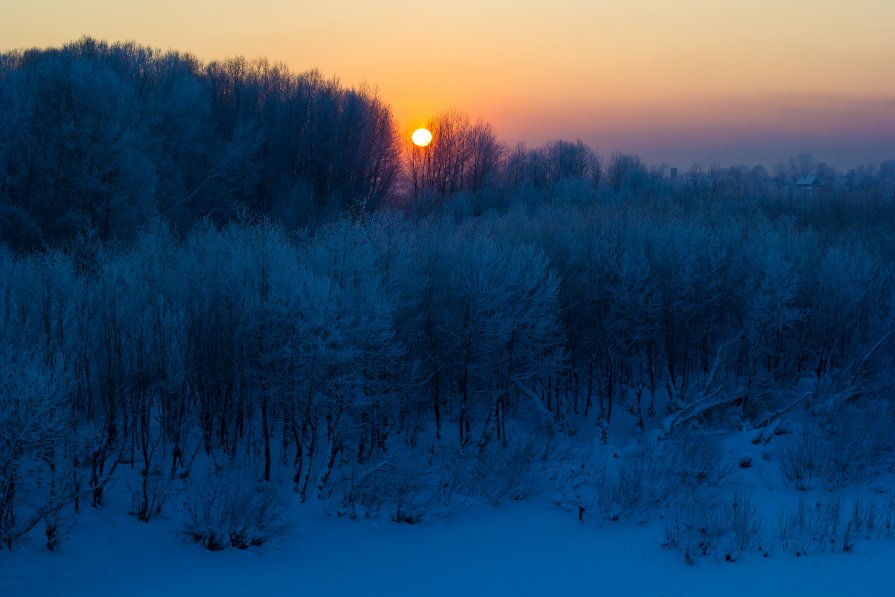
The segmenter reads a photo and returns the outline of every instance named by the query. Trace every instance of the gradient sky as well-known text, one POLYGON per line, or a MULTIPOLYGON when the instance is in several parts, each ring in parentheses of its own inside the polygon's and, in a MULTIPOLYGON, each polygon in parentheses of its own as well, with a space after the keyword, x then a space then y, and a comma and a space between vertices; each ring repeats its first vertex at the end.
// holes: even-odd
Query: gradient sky
POLYGON ((452 108, 492 123, 503 142, 536 144, 556 138, 583 139, 604 155, 616 150, 639 153, 649 162, 685 167, 693 162, 731 164, 776 163, 803 151, 843 169, 895 157, 895 0, 454 0, 446 3, 417 0, 161 0, 130 2, 123 0, 0 0, 0 45, 2 49, 57 46, 85 35, 110 41, 131 40, 156 47, 188 51, 205 60, 240 55, 284 62, 297 72, 315 67, 351 86, 368 82, 393 109, 402 129, 424 121, 429 115, 452 108))

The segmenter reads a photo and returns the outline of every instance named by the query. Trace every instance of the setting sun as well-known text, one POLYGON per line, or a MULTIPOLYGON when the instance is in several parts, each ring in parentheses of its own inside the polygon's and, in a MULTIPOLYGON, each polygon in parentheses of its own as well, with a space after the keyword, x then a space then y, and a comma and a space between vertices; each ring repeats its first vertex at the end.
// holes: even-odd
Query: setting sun
POLYGON ((428 130, 424 128, 419 128, 413 132, 411 137, 412 141, 416 146, 423 147, 427 146, 432 142, 433 137, 432 133, 428 130))

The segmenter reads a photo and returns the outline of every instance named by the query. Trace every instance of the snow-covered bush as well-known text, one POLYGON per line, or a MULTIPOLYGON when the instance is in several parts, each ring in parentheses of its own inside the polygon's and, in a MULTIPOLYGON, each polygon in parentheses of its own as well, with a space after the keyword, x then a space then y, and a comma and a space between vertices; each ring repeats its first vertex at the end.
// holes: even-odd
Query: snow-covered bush
POLYGON ((810 420, 806 422, 801 433, 794 435, 781 453, 781 465, 784 478, 801 491, 819 488, 835 489, 852 486, 861 486, 874 476, 887 463, 891 463, 895 443, 891 431, 895 421, 895 411, 886 401, 872 400, 865 403, 844 404, 832 414, 815 421, 810 420))
POLYGON ((339 516, 346 515, 352 518, 382 516, 383 512, 394 522, 414 524, 418 522, 431 512, 432 501, 431 492, 427 490, 429 483, 420 472, 418 462, 393 457, 346 481, 340 501, 339 516))
POLYGON ((662 505, 681 489, 674 471, 676 459, 674 454, 662 448, 647 450, 631 456, 624 456, 613 462, 606 460, 597 472, 597 487, 595 495, 595 503, 602 520, 614 521, 662 505))
POLYGON ((449 514, 457 506, 469 507, 484 504, 496 505, 508 501, 522 500, 544 492, 546 474, 538 471, 550 457, 553 446, 548 437, 534 433, 511 438, 507 447, 491 445, 483 449, 466 449, 446 450, 429 456, 428 463, 410 453, 401 457, 393 455, 386 460, 346 480, 340 501, 339 515, 373 517, 386 516, 394 522, 416 523, 424 518, 449 514))
POLYGON ((881 497, 877 495, 871 496, 857 495, 851 505, 847 523, 850 535, 859 538, 869 539, 880 538, 892 538, 895 534, 895 503, 890 496, 881 497))
POLYGON ((753 551, 762 551, 762 521, 749 495, 741 490, 730 494, 713 494, 709 492, 700 492, 697 499, 692 499, 678 505, 673 511, 670 522, 665 526, 665 538, 664 547, 676 551, 688 565, 693 565, 701 557, 712 557, 732 562, 753 551))
POLYGON ((162 471, 158 465, 153 465, 149 469, 141 468, 139 472, 139 482, 135 483, 128 481, 128 488, 131 500, 131 507, 129 514, 136 516, 141 522, 148 522, 154 518, 161 515, 173 493, 172 479, 162 471))
POLYGON ((821 553, 829 551, 852 551, 856 540, 891 537, 895 534, 895 508, 892 501, 858 495, 850 501, 839 495, 827 496, 811 499, 803 495, 795 508, 781 512, 778 522, 778 535, 781 547, 786 551, 796 556, 821 553))
POLYGON ((511 439, 507 447, 487 449, 473 455, 459 452, 447 469, 441 485, 443 496, 453 495, 477 503, 497 504, 511 500, 519 500, 531 497, 545 491, 544 476, 537 472, 537 467, 549 458, 551 445, 546 438, 537 434, 511 439))
POLYGON ((615 521, 625 517, 646 512, 650 509, 667 505, 680 496, 691 495, 700 487, 717 486, 727 474, 718 445, 707 438, 696 438, 684 443, 669 441, 628 454, 604 459, 596 473, 596 486, 593 505, 603 520, 615 521))
POLYGON ((794 510, 781 513, 778 524, 778 532, 780 543, 783 549, 797 556, 850 549, 850 542, 844 527, 844 508, 840 497, 824 497, 814 501, 802 496, 794 510))
POLYGON ((271 486, 255 484, 247 475, 225 475, 220 477, 210 476, 186 507, 187 517, 181 527, 181 532, 207 549, 214 551, 230 547, 245 549, 251 546, 259 546, 272 540, 283 537, 291 527, 284 501, 278 497, 271 486))

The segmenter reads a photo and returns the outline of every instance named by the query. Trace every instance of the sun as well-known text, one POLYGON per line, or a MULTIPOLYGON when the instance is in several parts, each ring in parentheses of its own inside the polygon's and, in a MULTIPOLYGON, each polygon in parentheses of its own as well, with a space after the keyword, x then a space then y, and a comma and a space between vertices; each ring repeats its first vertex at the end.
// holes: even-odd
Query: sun
POLYGON ((416 146, 423 147, 428 146, 432 141, 433 137, 432 133, 428 130, 424 128, 419 128, 412 133, 411 137, 412 141, 416 146))

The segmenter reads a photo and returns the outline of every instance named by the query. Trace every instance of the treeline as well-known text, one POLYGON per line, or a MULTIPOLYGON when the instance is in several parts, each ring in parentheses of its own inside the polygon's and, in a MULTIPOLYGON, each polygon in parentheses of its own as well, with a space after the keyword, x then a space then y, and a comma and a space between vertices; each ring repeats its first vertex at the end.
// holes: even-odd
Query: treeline
POLYGON ((346 212, 355 216, 390 205, 420 216, 446 209, 460 217, 507 209, 523 196, 531 208, 565 192, 599 192, 625 196, 700 195, 712 200, 733 196, 744 199, 798 195, 797 180, 813 176, 809 192, 826 199, 859 198, 890 201, 895 193, 895 160, 856 169, 843 175, 803 154, 769 171, 763 167, 694 167, 684 170, 647 166, 638 156, 616 153, 604 158, 580 141, 555 141, 540 147, 507 147, 498 140, 492 127, 452 110, 435 116, 426 125, 434 134, 433 144, 422 149, 402 140, 389 109, 370 89, 347 89, 313 71, 296 75, 280 64, 238 58, 204 64, 189 54, 161 51, 131 43, 110 44, 87 38, 59 49, 17 51, 0 54, 0 239, 15 250, 46 249, 86 238, 132 241, 139 226, 160 215, 181 235, 203 218, 220 225, 248 216, 267 216, 291 230, 334 220, 346 212))
POLYGON ((464 220, 440 216, 415 220, 394 212, 328 224, 309 236, 295 236, 265 221, 200 226, 181 239, 163 222, 152 223, 129 248, 85 247, 27 255, 2 254, 0 312, 0 538, 6 544, 71 503, 100 505, 107 482, 124 466, 137 468, 144 487, 135 493, 134 513, 146 521, 157 513, 155 486, 188 473, 197 453, 221 463, 247 462, 261 479, 270 479, 272 467, 288 466, 300 500, 327 490, 340 467, 379 461, 398 444, 421 450, 487 450, 510 442, 517 427, 570 434, 594 425, 603 441, 619 419, 664 432, 694 424, 765 426, 790 408, 828 408, 877 393, 890 386, 894 323, 893 233, 859 225, 861 217, 801 226, 790 202, 769 201, 763 206, 724 201, 595 198, 570 191, 531 211, 522 200, 508 211, 464 220))
POLYGON ((401 163, 392 115, 385 104, 368 89, 347 89, 313 71, 295 76, 282 65, 239 58, 205 65, 190 55, 156 50, 130 43, 111 45, 87 38, 59 49, 18 51, 0 55, 0 236, 17 249, 52 246, 88 234, 103 239, 132 238, 138 226, 159 213, 179 229, 186 229, 202 216, 218 222, 231 221, 240 209, 263 215, 273 214, 291 226, 313 223, 352 208, 375 209, 392 188, 401 163))

